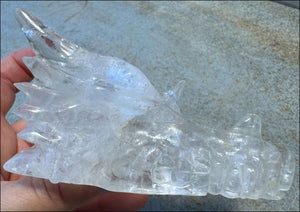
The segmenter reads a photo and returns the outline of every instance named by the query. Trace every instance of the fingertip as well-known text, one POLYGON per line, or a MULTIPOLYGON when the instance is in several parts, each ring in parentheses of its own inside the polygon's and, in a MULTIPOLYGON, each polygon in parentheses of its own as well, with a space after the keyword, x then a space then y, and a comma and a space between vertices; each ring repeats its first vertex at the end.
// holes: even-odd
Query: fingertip
POLYGON ((13 130, 17 133, 18 133, 26 128, 27 124, 26 126, 26 121, 23 119, 21 119, 19 120, 13 124, 12 125, 13 130))
POLYGON ((23 62, 22 58, 26 56, 31 56, 33 57, 35 55, 31 48, 31 47, 23 49, 22 49, 12 53, 8 56, 1 60, 1 78, 7 79, 8 80, 12 83, 28 81, 30 81, 33 79, 33 75, 23 62))
POLYGON ((35 55, 35 54, 32 49, 31 47, 26 47, 28 48, 24 48, 19 50, 12 53, 11 54, 15 56, 17 58, 21 58, 25 56, 34 57, 35 55))
POLYGON ((27 48, 22 49, 15 52, 11 53, 11 57, 14 58, 14 59, 16 62, 26 73, 28 75, 32 78, 33 78, 33 76, 29 69, 27 67, 24 63, 22 59, 22 58, 26 56, 27 57, 34 57, 35 55, 35 54, 32 49, 31 47, 27 47, 27 48))
POLYGON ((21 150, 29 148, 33 146, 34 144, 20 138, 17 138, 17 152, 20 152, 21 150))

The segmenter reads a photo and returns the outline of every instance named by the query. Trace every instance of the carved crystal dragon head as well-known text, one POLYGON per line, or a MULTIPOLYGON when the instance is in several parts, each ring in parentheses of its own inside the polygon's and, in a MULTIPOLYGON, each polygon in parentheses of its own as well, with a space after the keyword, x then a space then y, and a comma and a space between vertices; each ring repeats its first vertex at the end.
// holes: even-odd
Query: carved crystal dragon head
POLYGON ((132 65, 118 58, 99 55, 83 49, 61 37, 23 9, 16 9, 16 17, 37 56, 23 58, 24 62, 34 75, 34 79, 30 82, 15 83, 16 87, 26 94, 26 101, 13 111, 27 121, 27 128, 17 135, 35 145, 31 148, 22 150, 7 162, 4 167, 8 171, 19 174, 49 179, 53 183, 59 182, 92 185, 97 186, 113 191, 149 194, 192 195, 220 194, 228 198, 279 199, 283 196, 283 191, 289 190, 293 180, 295 162, 290 150, 282 153, 273 145, 262 140, 260 118, 253 114, 247 115, 229 131, 211 129, 183 120, 176 102, 183 85, 182 81, 170 92, 159 94, 143 73, 132 65))

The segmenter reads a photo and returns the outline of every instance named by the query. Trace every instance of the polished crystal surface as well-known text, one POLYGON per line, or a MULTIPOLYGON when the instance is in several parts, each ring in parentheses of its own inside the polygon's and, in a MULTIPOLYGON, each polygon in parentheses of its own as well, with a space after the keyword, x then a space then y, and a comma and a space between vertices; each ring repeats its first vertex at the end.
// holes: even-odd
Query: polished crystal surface
POLYGON ((249 114, 244 117, 229 131, 213 129, 184 120, 176 103, 185 82, 181 81, 171 90, 162 94, 157 91, 142 72, 132 65, 118 58, 105 56, 90 52, 62 38, 36 18, 32 16, 22 9, 16 9, 16 17, 37 56, 22 59, 35 77, 31 82, 15 83, 16 87, 26 94, 26 101, 13 111, 27 121, 27 128, 17 135, 35 144, 32 148, 23 150, 17 154, 4 165, 5 169, 13 173, 49 179, 53 184, 58 182, 93 185, 112 191, 151 194, 188 195, 202 196, 210 193, 215 195, 219 194, 229 198, 272 199, 281 199, 285 191, 289 190, 293 180, 295 161, 290 151, 281 152, 272 144, 261 139, 261 120, 256 114, 249 114))

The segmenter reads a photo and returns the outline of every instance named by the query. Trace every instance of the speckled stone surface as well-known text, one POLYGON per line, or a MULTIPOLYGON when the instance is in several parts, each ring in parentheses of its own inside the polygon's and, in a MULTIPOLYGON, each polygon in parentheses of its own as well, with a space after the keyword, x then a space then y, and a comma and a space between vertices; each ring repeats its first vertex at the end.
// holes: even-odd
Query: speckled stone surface
MULTIPOLYGON (((278 201, 230 199, 210 195, 202 197, 176 196, 151 196, 150 200, 142 210, 272 210, 278 211, 299 210, 299 60, 299 10, 272 2, 159 2, 76 2, 1 2, 1 59, 16 50, 29 46, 14 18, 15 7, 21 7, 38 17, 64 37, 91 51, 122 58, 140 68, 159 91, 170 89, 179 80, 184 79, 188 82, 179 103, 185 118, 212 127, 230 129, 245 113, 255 113, 262 117, 262 132, 265 142, 271 142, 279 148, 285 147, 294 151, 296 159, 296 173, 292 187, 284 198, 278 201)), ((11 124, 19 118, 10 113, 6 116, 11 124)), ((16 106, 23 101, 24 95, 17 93, 16 106)))

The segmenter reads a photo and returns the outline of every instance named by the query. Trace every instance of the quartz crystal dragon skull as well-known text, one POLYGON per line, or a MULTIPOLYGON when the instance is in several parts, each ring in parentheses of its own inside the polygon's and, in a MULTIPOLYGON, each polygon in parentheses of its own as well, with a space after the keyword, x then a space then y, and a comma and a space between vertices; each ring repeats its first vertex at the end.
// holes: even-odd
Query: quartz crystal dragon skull
POLYGON ((150 194, 187 195, 202 196, 210 193, 215 195, 219 194, 229 198, 272 199, 281 199, 286 191, 290 188, 293 180, 295 161, 290 151, 281 152, 270 143, 263 141, 261 135, 261 121, 257 115, 251 114, 246 116, 229 131, 212 129, 183 120, 176 102, 184 83, 179 83, 174 90, 162 94, 157 91, 142 72, 132 65, 118 58, 105 56, 90 52, 62 38, 36 18, 22 9, 16 9, 16 18, 37 56, 23 58, 24 62, 34 75, 34 79, 30 82, 15 83, 16 87, 26 94, 26 101, 13 111, 27 121, 27 128, 17 135, 35 145, 31 148, 22 150, 7 162, 4 167, 8 172, 48 179, 54 183, 60 182, 78 184, 94 185, 111 191, 150 194))

